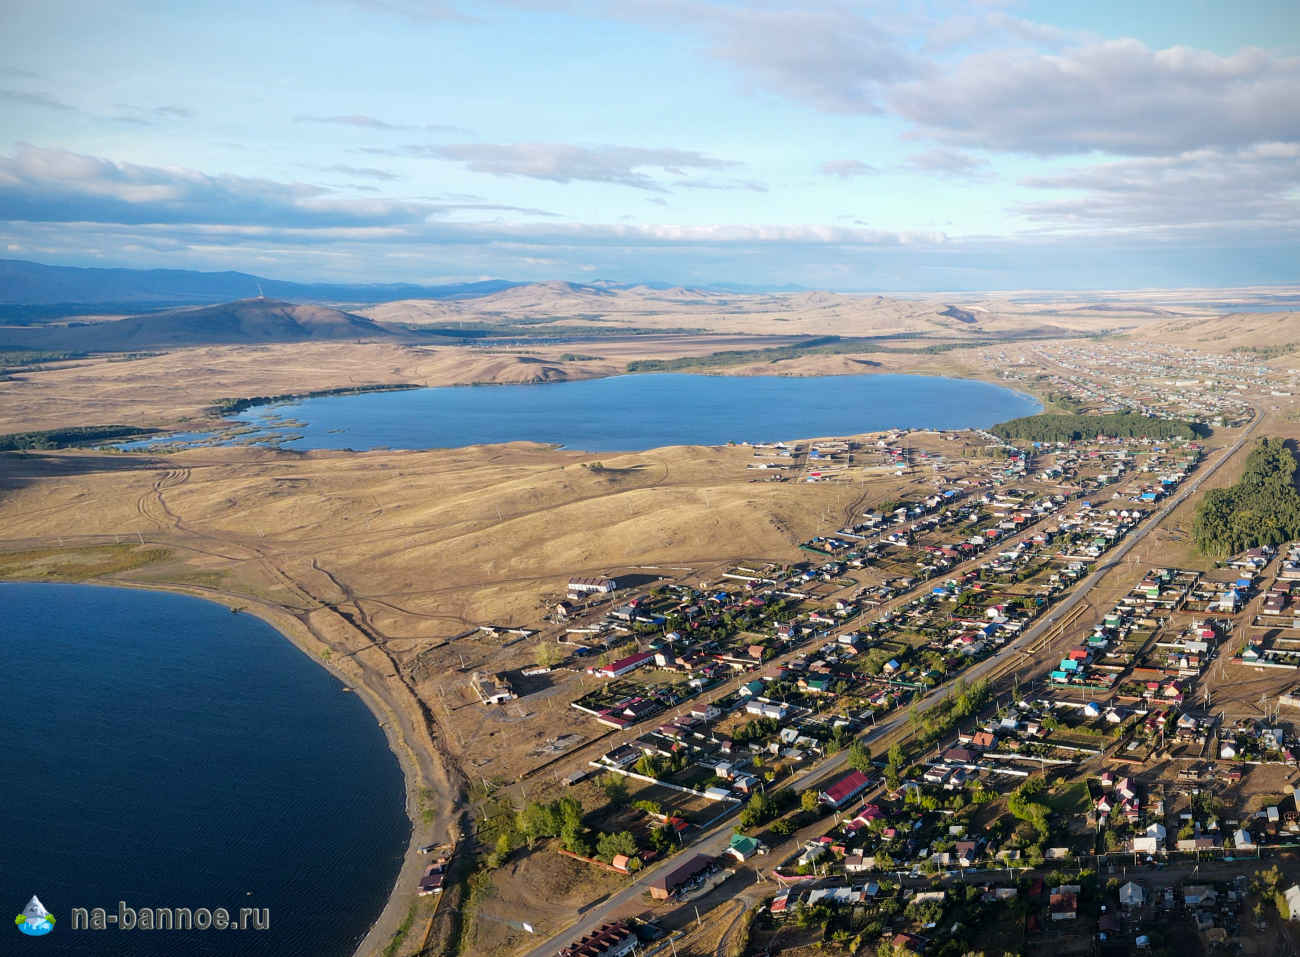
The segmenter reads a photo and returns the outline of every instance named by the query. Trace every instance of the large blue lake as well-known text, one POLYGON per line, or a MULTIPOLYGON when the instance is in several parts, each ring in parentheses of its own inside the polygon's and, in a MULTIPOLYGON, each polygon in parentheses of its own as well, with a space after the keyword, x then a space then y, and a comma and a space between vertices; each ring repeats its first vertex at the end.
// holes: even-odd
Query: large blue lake
POLYGON ((0 895, 10 924, 34 893, 57 919, 53 932, 38 940, 4 928, 3 954, 75 955, 348 957, 379 913, 396 877, 409 835, 402 776, 375 718, 357 697, 262 621, 197 599, 158 593, 85 586, 0 584, 0 743, 0 895), (72 907, 116 908, 119 900, 131 906, 270 908, 269 931, 73 931, 72 907))
POLYGON ((551 384, 436 388, 327 397, 247 410, 238 417, 245 423, 273 429, 280 418, 294 421, 286 448, 308 449, 439 448, 530 439, 590 451, 637 450, 672 445, 781 440, 812 436, 845 435, 902 427, 943 428, 982 427, 1041 410, 1040 404, 1028 396, 979 381, 908 375, 856 375, 817 377, 747 377, 676 374, 647 374, 551 384))

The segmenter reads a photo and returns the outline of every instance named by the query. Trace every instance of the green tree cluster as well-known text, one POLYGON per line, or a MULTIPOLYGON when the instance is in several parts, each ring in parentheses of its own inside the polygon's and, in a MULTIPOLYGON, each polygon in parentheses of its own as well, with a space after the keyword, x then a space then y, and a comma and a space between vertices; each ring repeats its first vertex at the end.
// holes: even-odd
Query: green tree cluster
POLYGON ((0 436, 0 451, 42 450, 59 449, 86 443, 122 439, 129 439, 151 434, 158 430, 120 425, 105 425, 101 426, 78 426, 52 430, 5 434, 0 436))
POLYGON ((745 350, 732 350, 716 352, 703 356, 672 359, 651 359, 635 360, 627 364, 627 372, 673 372, 697 369, 709 369, 763 362, 771 363, 807 355, 876 352, 881 348, 868 338, 842 338, 834 335, 812 338, 787 346, 745 350))
POLYGON ((640 869, 642 862, 637 855, 639 850, 635 836, 630 832, 625 830, 617 832, 600 834, 596 843, 596 856, 607 862, 612 862, 617 855, 624 855, 629 858, 628 869, 634 872, 640 869))
POLYGON ((559 837, 563 845, 571 852, 587 857, 591 850, 582 821, 583 813, 581 804, 573 797, 564 797, 552 802, 530 802, 518 813, 514 828, 531 846, 536 840, 549 837, 559 837))
POLYGON ((1293 484, 1297 461, 1282 438, 1261 438, 1248 457, 1244 473, 1234 486, 1209 490, 1198 507, 1193 527, 1193 539, 1202 553, 1220 559, 1248 548, 1263 544, 1277 545, 1300 536, 1300 495, 1293 484))
POLYGON ((1096 415, 1088 415, 1061 413, 1046 413, 1014 419, 992 426, 989 431, 1007 441, 1069 442, 1089 439, 1099 435, 1119 438, 1192 439, 1198 436, 1198 428, 1185 421, 1155 418, 1133 413, 1119 413, 1096 415))
POLYGON ((1009 796, 1007 803, 1008 809, 1013 816, 1032 825, 1038 833, 1041 839, 1045 839, 1049 834, 1048 820, 1049 808, 1043 799, 1047 789, 1046 780, 1041 777, 1030 777, 1009 796))

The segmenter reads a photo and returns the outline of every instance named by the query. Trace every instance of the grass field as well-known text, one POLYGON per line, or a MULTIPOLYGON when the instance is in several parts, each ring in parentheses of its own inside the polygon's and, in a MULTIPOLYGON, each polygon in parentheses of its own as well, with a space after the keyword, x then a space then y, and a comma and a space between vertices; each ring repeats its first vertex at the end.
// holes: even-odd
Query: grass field
POLYGON ((14 552, 0 553, 0 579, 73 582, 105 577, 143 567, 165 559, 170 554, 166 548, 144 547, 132 544, 120 544, 68 549, 48 548, 14 552))

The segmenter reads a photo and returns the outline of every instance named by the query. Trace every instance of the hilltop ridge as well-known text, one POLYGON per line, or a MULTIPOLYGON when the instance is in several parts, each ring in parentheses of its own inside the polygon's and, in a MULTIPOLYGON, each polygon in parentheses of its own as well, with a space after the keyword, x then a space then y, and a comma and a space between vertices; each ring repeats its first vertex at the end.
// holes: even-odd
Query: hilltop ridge
POLYGON ((257 298, 213 305, 166 310, 119 319, 0 329, 0 344, 12 347, 76 349, 86 351, 124 351, 144 348, 177 347, 197 345, 274 343, 313 340, 367 339, 391 337, 394 333, 371 319, 328 307, 257 298))

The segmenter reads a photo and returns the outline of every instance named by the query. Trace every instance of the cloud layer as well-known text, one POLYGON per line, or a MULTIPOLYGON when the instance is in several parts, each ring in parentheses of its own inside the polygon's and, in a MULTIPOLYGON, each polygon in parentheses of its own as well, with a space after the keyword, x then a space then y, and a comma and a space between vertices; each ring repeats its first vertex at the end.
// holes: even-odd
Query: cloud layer
POLYGON ((1103 151, 1116 154, 1151 155, 1209 147, 1238 147, 1266 141, 1296 141, 1300 133, 1300 58, 1283 58, 1253 48, 1227 57, 1181 47, 1153 51, 1135 40, 1120 39, 1078 47, 1059 54, 998 52, 971 55, 948 69, 932 68, 927 76, 903 83, 890 91, 890 104, 923 135, 947 144, 1046 155, 1103 151))
MULTIPOLYGON (((462 164, 471 171, 501 177, 522 177, 561 183, 579 181, 612 184, 657 192, 667 192, 667 185, 645 171, 656 170, 682 178, 688 170, 723 170, 738 167, 741 163, 716 158, 691 150, 643 148, 622 146, 584 146, 550 143, 527 143, 505 144, 466 143, 440 146, 408 146, 395 151, 401 155, 442 159, 462 164)), ((719 188, 678 179, 676 185, 719 188)))

